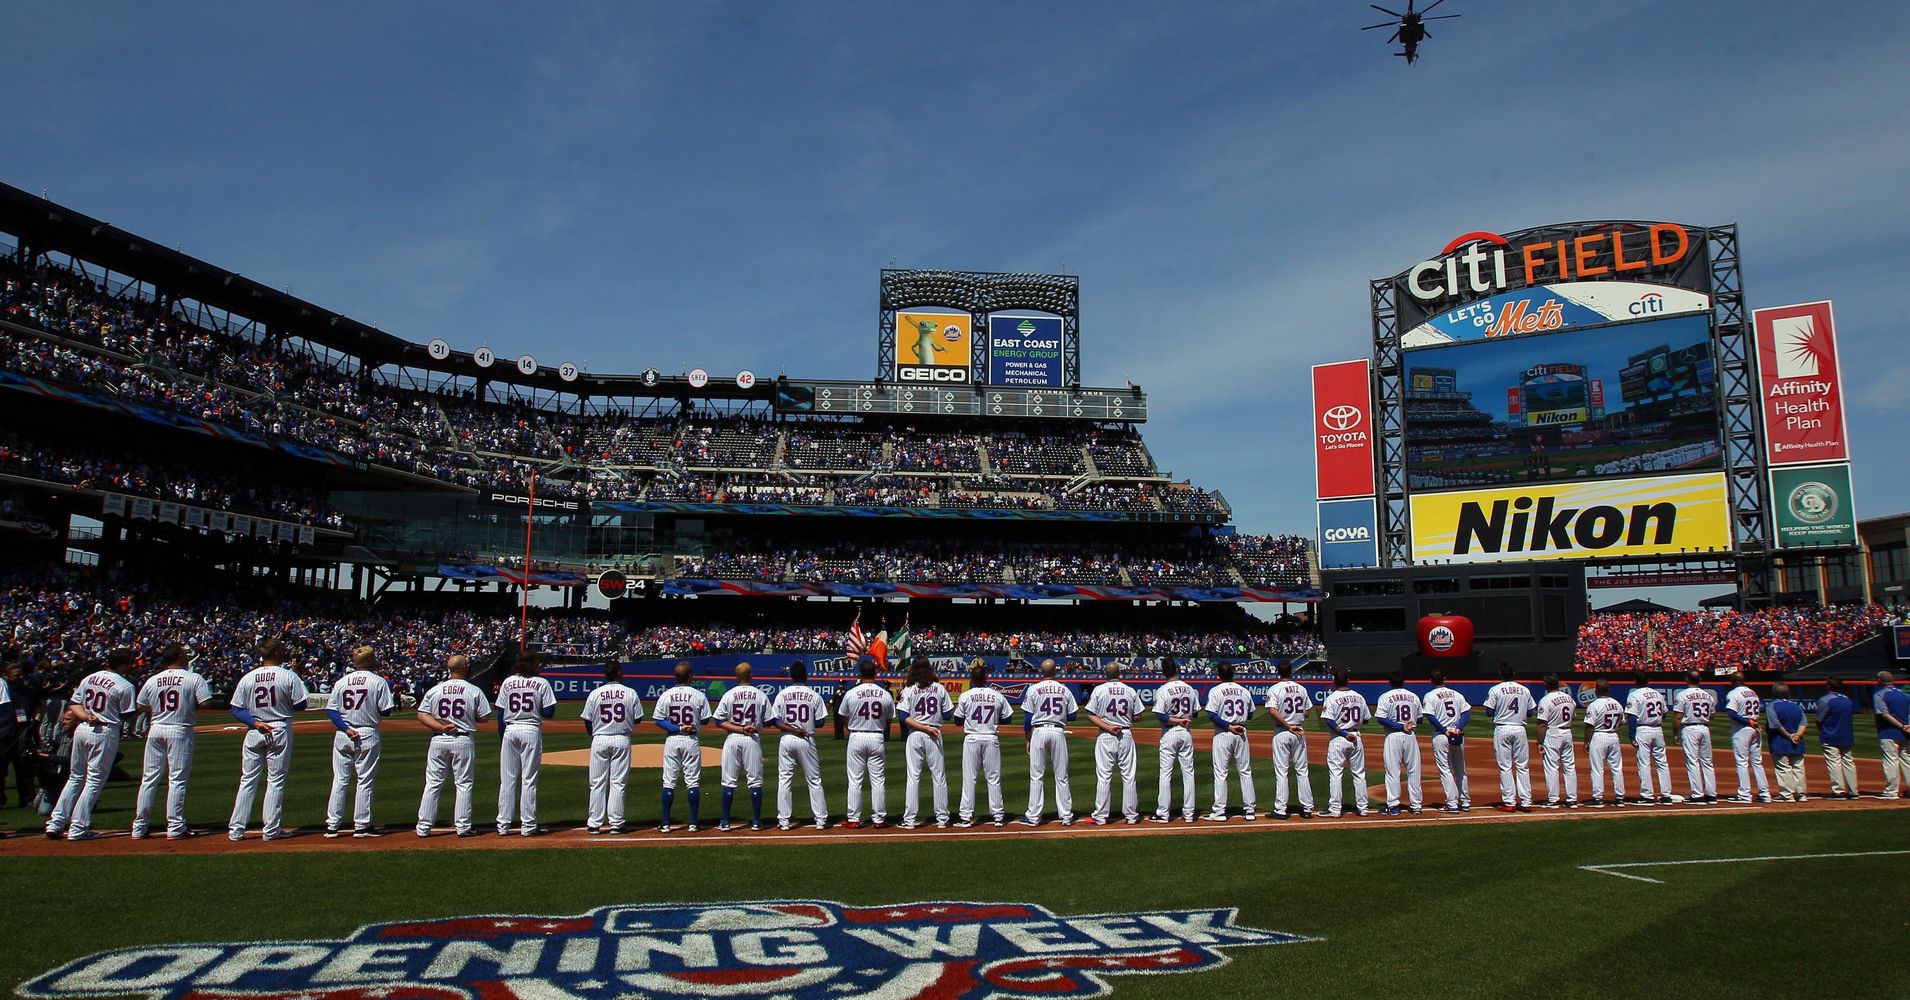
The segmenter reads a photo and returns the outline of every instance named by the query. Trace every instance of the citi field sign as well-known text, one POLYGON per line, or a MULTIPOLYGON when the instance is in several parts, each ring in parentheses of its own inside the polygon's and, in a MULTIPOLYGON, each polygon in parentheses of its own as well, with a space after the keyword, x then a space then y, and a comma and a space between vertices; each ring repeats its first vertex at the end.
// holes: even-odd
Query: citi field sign
POLYGON ((635 997, 779 997, 806 1000, 852 996, 875 998, 1102 997, 1121 976, 1192 973, 1225 965, 1227 948, 1298 943, 1310 938, 1237 926, 1232 908, 1063 917, 1035 905, 1012 903, 919 903, 882 907, 848 907, 837 903, 799 900, 693 905, 614 906, 575 916, 480 916, 366 926, 342 940, 167 945, 102 952, 72 962, 16 987, 27 998, 63 998, 141 995, 159 1000, 222 1000, 236 997, 320 1000, 614 1000, 635 997))
POLYGON ((1401 285, 1418 303, 1429 304, 1457 298, 1475 298, 1542 283, 1637 277, 1681 264, 1692 252, 1696 241, 1686 227, 1669 222, 1631 226, 1612 224, 1561 238, 1523 239, 1517 241, 1492 232, 1473 231, 1455 238, 1436 256, 1403 271, 1401 285))

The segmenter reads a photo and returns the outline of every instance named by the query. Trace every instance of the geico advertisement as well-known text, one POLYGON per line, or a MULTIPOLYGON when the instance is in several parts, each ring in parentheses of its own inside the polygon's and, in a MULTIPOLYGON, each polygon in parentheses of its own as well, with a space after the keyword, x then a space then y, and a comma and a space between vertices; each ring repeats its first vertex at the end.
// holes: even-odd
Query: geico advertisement
POLYGON ((1413 559, 1421 563, 1457 563, 1659 555, 1694 550, 1729 549, 1731 536, 1726 483, 1722 472, 1634 479, 1560 483, 1508 488, 1413 495, 1410 500, 1413 559))

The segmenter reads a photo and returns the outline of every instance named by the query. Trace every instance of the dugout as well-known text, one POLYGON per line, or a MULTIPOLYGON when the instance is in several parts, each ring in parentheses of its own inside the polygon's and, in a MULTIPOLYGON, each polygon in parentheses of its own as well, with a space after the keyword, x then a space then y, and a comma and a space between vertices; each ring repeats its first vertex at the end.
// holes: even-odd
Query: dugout
POLYGON ((1321 634, 1331 664, 1359 675, 1381 675, 1404 667, 1410 676, 1423 676, 1434 665, 1418 661, 1414 627, 1426 615, 1462 615, 1474 622, 1476 656, 1466 660, 1445 660, 1436 665, 1452 677, 1489 675, 1501 659, 1510 660, 1523 676, 1571 670, 1576 632, 1587 616, 1584 566, 1573 563, 1426 566, 1326 571, 1321 574, 1328 595, 1321 605, 1321 634))

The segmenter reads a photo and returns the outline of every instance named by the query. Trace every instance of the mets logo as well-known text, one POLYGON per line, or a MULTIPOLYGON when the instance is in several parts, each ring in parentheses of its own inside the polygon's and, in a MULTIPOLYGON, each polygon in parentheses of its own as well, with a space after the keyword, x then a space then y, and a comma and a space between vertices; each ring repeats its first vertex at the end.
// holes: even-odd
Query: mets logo
POLYGON ((1450 650, 1455 645, 1456 637, 1452 629, 1444 625, 1439 625, 1430 630, 1427 637, 1428 645, 1436 651, 1442 651, 1450 650))
POLYGON ((1226 964, 1222 948, 1297 943, 1311 938, 1236 926, 1234 908, 1063 917, 1030 904, 928 903, 862 908, 820 901, 764 901, 731 904, 612 906, 574 917, 484 916, 370 925, 341 940, 166 945, 99 952, 17 986, 21 995, 39 998, 96 997, 137 994, 160 1000, 626 1000, 673 997, 1096 998, 1112 992, 1107 976, 1195 972, 1226 964))

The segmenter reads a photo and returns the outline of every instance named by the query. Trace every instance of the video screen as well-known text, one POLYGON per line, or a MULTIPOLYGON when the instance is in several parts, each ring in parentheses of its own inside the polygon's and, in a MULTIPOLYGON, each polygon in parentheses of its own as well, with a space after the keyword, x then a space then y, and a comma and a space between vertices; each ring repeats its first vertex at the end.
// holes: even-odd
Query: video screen
POLYGON ((1708 316, 1700 314, 1568 330, 1553 334, 1462 343, 1413 351, 1405 357, 1404 432, 1408 489, 1428 490, 1717 469, 1722 465, 1722 435, 1716 397, 1716 373, 1708 316))

